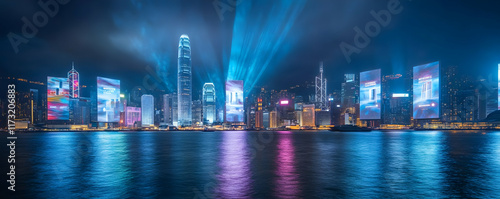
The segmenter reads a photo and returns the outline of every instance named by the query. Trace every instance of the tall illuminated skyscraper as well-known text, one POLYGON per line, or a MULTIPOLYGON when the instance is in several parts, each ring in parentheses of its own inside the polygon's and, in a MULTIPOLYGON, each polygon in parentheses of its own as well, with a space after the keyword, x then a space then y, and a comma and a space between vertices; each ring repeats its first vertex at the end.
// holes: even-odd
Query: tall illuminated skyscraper
POLYGON ((192 125, 192 75, 191 54, 191 50, 189 37, 184 34, 180 38, 178 52, 178 119, 179 125, 192 125))
POLYGON ((141 96, 141 100, 142 122, 142 126, 144 127, 153 126, 154 124, 154 97, 151 95, 143 95, 141 96))
POLYGON ((315 79, 315 98, 318 109, 319 108, 322 110, 327 110, 327 88, 327 80, 323 75, 323 62, 321 62, 320 65, 320 73, 315 79))
POLYGON ((80 97, 79 78, 79 74, 74 68, 74 61, 72 64, 72 69, 68 72, 69 90, 69 98, 78 98, 80 97))
POLYGON ((203 122, 207 124, 213 124, 216 120, 216 100, 215 87, 213 83, 205 83, 203 87, 203 94, 202 92, 203 98, 203 102, 202 100, 203 106, 203 122))

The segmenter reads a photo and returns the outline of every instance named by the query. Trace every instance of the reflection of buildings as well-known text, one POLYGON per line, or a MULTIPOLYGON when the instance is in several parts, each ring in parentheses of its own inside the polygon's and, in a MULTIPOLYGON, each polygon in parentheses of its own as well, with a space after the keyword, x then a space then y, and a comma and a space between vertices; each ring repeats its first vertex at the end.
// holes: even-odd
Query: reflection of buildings
POLYGON ((250 173, 251 173, 249 154, 246 138, 246 134, 224 132, 221 151, 221 158, 219 162, 219 166, 221 170, 219 175, 217 175, 218 185, 216 189, 216 194, 215 198, 247 198, 251 188, 252 180, 250 173))
POLYGON ((192 125, 192 76, 191 55, 190 38, 185 34, 180 37, 178 53, 178 105, 178 119, 179 125, 192 125))
POLYGON ((154 126, 154 97, 151 95, 143 95, 141 98, 141 107, 142 115, 141 113, 142 125, 140 126, 145 127, 154 126))
POLYGON ((202 95, 203 101, 203 123, 211 125, 212 124, 217 121, 216 120, 216 98, 215 87, 213 83, 205 83, 203 87, 203 91, 202 95))
POLYGON ((274 189, 277 198, 294 198, 300 195, 299 190, 300 181, 298 172, 296 171, 295 164, 295 154, 292 141, 292 137, 288 135, 280 135, 278 142, 278 153, 276 159, 276 169, 275 173, 276 177, 276 185, 274 189))

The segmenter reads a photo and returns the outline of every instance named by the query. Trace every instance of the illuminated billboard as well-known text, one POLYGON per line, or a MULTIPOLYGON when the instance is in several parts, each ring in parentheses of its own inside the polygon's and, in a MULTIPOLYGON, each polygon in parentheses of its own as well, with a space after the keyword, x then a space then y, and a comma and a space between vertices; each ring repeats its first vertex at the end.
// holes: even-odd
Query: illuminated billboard
POLYGON ((413 119, 428 119, 439 118, 440 108, 440 101, 439 97, 440 93, 439 62, 435 62, 413 67, 413 119))
POLYGON ((243 104, 244 100, 243 91, 243 81, 239 80, 229 80, 231 81, 226 81, 226 121, 229 122, 243 122, 244 120, 244 108, 243 104))
POLYGON ((110 79, 109 78, 97 77, 97 97, 98 105, 97 103, 98 115, 98 122, 119 122, 120 118, 120 80, 110 79))
POLYGON ((47 120, 69 120, 69 86, 68 79, 64 78, 52 77, 48 76, 47 79, 47 120))
POLYGON ((381 111, 381 69, 376 69, 378 70, 373 70, 360 73, 360 119, 364 120, 375 119, 380 119, 381 111))

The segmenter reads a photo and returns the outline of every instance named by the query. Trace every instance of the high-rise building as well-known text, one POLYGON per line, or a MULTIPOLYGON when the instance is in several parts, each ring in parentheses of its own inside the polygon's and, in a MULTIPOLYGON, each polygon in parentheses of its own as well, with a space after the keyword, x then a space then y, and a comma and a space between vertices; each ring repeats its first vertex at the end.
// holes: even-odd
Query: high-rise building
POLYGON ((331 125, 331 120, 330 111, 324 110, 317 109, 319 110, 317 111, 315 111, 315 124, 318 125, 331 125))
POLYGON ((444 82, 443 86, 442 101, 442 121, 447 122, 468 122, 477 120, 479 115, 478 110, 478 101, 476 92, 474 84, 471 78, 464 76, 458 75, 456 66, 450 66, 445 68, 444 76, 442 81, 444 82))
POLYGON ((278 118, 278 114, 276 110, 273 111, 272 110, 269 114, 270 122, 270 128, 277 128, 279 126, 278 121, 279 121, 278 118))
POLYGON ((72 69, 68 72, 69 90, 69 98, 79 98, 80 96, 80 87, 79 82, 80 84, 79 78, 79 74, 74 68, 74 61, 72 64, 72 69))
POLYGON ((135 107, 127 106, 125 110, 125 123, 127 127, 139 127, 139 125, 141 122, 141 108, 139 107, 135 107))
POLYGON ((142 127, 146 127, 153 126, 154 124, 154 97, 151 95, 142 95, 141 99, 142 123, 142 127))
POLYGON ((180 38, 178 50, 178 112, 178 117, 179 125, 183 126, 192 124, 192 74, 191 53, 190 40, 187 35, 183 34, 180 38))
POLYGON ((316 107, 322 110, 327 110, 327 80, 323 75, 323 62, 321 62, 320 65, 320 73, 315 79, 315 95, 316 107))
POLYGON ((264 111, 263 114, 263 128, 266 128, 264 129, 270 128, 270 112, 268 111, 264 111))
POLYGON ((81 98, 70 98, 69 103, 70 109, 69 107, 70 113, 70 122, 73 124, 89 124, 90 122, 91 101, 90 98, 85 98, 79 97, 81 98))
POLYGON ((382 76, 382 123, 385 124, 410 125, 412 114, 412 97, 410 96, 411 92, 411 86, 408 82, 407 78, 400 74, 391 74, 391 75, 382 76))
POLYGON ((162 110, 163 116, 162 121, 167 124, 171 125, 172 120, 171 115, 172 110, 171 105, 172 104, 171 99, 171 95, 169 94, 164 94, 163 97, 162 110))
POLYGON ((359 79, 357 75, 353 74, 345 74, 341 89, 341 100, 342 114, 345 115, 349 115, 350 124, 351 123, 356 123, 359 113, 359 79))
POLYGON ((203 101, 203 123, 210 125, 213 124, 216 120, 216 98, 215 87, 213 83, 205 83, 203 87, 203 91, 202 95, 203 101))
POLYGON ((300 126, 305 127, 314 127, 315 125, 315 105, 313 104, 304 104, 303 106, 303 110, 301 123, 300 126))
POLYGON ((192 125, 201 126, 203 125, 203 108, 202 101, 200 100, 193 100, 192 109, 192 125))

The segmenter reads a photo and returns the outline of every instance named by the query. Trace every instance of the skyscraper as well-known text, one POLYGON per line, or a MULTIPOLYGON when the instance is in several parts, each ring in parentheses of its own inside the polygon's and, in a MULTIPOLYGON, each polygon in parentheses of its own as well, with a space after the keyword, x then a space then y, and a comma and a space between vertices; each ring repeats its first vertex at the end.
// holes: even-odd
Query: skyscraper
POLYGON ((203 102, 202 100, 203 106, 203 123, 208 124, 213 124, 216 120, 216 100, 215 87, 213 83, 205 83, 203 87, 203 102))
POLYGON ((191 125, 192 121, 192 77, 191 54, 191 50, 189 37, 184 34, 180 37, 178 53, 178 117, 179 125, 191 125))
POLYGON ((341 100, 342 114, 345 116, 349 115, 348 116, 350 123, 356 123, 357 119, 358 119, 359 109, 359 79, 357 75, 353 74, 345 74, 341 89, 341 100))
POLYGON ((327 81, 325 77, 324 79, 323 72, 323 62, 321 62, 320 65, 320 73, 315 79, 315 100, 318 108, 322 110, 327 110, 327 93, 326 89, 327 85, 327 81))
POLYGON ((141 103, 142 119, 142 126, 144 127, 153 126, 154 124, 154 97, 151 95, 142 95, 141 98, 141 103))
POLYGON ((79 74, 74 68, 74 61, 72 64, 72 69, 68 72, 69 90, 69 98, 79 98, 80 96, 79 78, 79 74))

